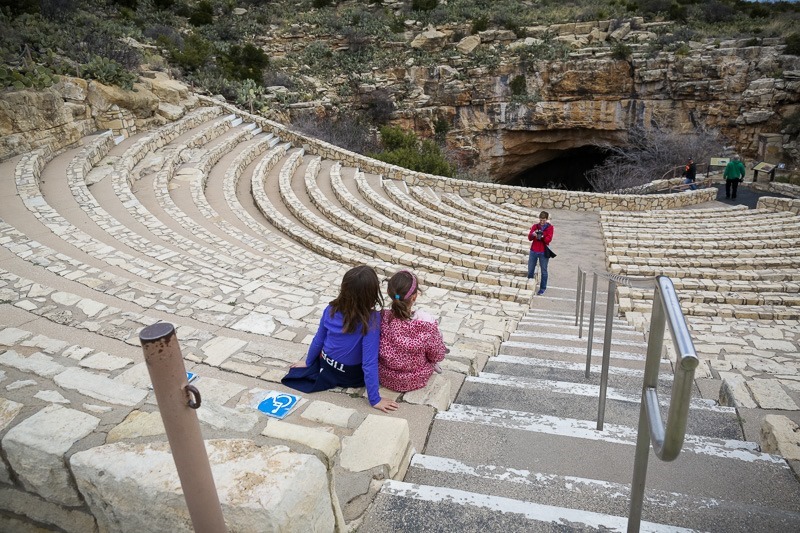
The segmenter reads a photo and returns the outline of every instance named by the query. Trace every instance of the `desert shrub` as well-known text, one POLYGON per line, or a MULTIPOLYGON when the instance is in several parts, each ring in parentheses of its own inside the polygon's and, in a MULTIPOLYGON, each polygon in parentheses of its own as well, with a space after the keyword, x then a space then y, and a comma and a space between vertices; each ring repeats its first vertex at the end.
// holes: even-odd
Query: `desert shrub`
POLYGON ((798 109, 793 113, 787 116, 783 119, 781 127, 782 127, 782 132, 792 136, 800 134, 800 109, 798 109))
POLYGON ((438 0, 412 0, 411 5, 411 9, 414 11, 430 11, 434 9, 438 6, 438 0))
POLYGON ((133 89, 133 84, 137 80, 137 76, 129 71, 116 61, 100 56, 95 56, 87 63, 81 67, 81 76, 88 79, 93 79, 107 85, 115 85, 123 88, 129 90, 133 89))
POLYGON ((373 157, 384 162, 420 172, 451 177, 455 174, 455 168, 448 161, 434 141, 426 140, 419 141, 413 132, 406 132, 396 127, 386 126, 381 129, 381 141, 386 150, 370 155, 373 157))
POLYGON ((194 26, 199 26, 208 25, 213 23, 213 6, 209 0, 201 0, 191 12, 188 22, 194 26))
POLYGON ((374 132, 370 129, 369 122, 364 116, 353 113, 349 113, 331 117, 318 117, 314 115, 304 115, 297 117, 293 117, 291 129, 357 153, 366 154, 377 150, 379 146, 374 132))
POLYGON ((192 71, 199 69, 209 62, 213 52, 213 45, 198 34, 192 33, 185 39, 183 48, 174 48, 170 50, 171 55, 173 59, 178 65, 187 70, 192 71))
POLYGON ((161 24, 157 24, 148 27, 143 31, 143 35, 150 39, 158 45, 165 48, 169 48, 173 47, 182 48, 184 44, 182 35, 176 30, 173 27, 161 24))
POLYGON ((484 15, 476 18, 472 22, 470 31, 473 35, 488 29, 489 23, 488 17, 484 15))
POLYGON ((291 76, 279 70, 269 70, 264 72, 262 78, 262 83, 265 87, 278 86, 282 86, 291 89, 295 87, 295 82, 291 76))
POLYGON ((438 117, 433 124, 435 137, 437 141, 442 142, 451 128, 450 122, 446 118, 438 117))
POLYGON ((621 60, 628 60, 632 54, 632 50, 630 46, 622 42, 618 41, 612 45, 611 54, 614 59, 621 60))
POLYGON ((515 76, 509 84, 511 90, 511 94, 515 96, 522 96, 527 94, 527 82, 525 76, 515 76))
POLYGON ((793 33, 785 38, 786 47, 784 51, 785 54, 796 55, 800 55, 800 33, 793 33))
POLYGON ((52 20, 63 21, 73 15, 77 8, 77 2, 74 0, 41 0, 40 5, 40 11, 43 17, 52 20))
POLYGON ((236 80, 242 81, 246 79, 257 81, 261 81, 264 69, 269 65, 269 58, 263 50, 251 43, 247 43, 243 46, 233 45, 227 53, 222 55, 221 59, 223 68, 228 76, 236 80))
POLYGON ((605 192, 641 186, 653 180, 661 178, 664 173, 688 157, 692 157, 699 162, 722 153, 722 141, 717 131, 699 128, 690 134, 682 134, 654 126, 648 129, 641 126, 637 126, 628 131, 628 142, 625 146, 603 145, 597 146, 611 154, 602 164, 587 172, 585 176, 596 192, 605 192))
POLYGON ((366 112, 373 124, 380 125, 385 125, 390 119, 395 107, 392 97, 388 90, 384 89, 376 89, 364 97, 363 101, 366 105, 366 112))
POLYGON ((736 16, 736 10, 731 6, 717 0, 711 0, 699 6, 701 10, 703 19, 706 22, 713 24, 730 21, 736 16))

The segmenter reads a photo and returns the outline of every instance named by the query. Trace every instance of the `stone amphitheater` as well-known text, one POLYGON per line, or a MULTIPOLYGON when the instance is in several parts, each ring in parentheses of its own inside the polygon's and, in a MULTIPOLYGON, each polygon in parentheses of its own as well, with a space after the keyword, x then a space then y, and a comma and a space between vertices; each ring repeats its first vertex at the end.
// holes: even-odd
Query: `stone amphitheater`
MULTIPOLYGON (((661 464, 652 454, 641 528, 647 531, 800 531, 800 406, 800 272, 800 200, 763 197, 755 210, 716 201, 716 188, 662 195, 616 195, 522 188, 445 179, 390 166, 298 134, 279 124, 181 88, 162 126, 90 132, 64 147, 41 144, 0 162, 0 310, 0 531, 132 532, 193 530, 139 342, 142 329, 161 320, 175 325, 185 365, 204 400, 197 412, 229 531, 512 531, 625 530, 652 292, 620 284, 604 428, 596 431, 601 325, 596 326, 590 378, 584 376, 587 335, 575 320, 577 269, 630 277, 669 276, 673 281, 700 359, 683 451, 675 462, 661 464), (425 290, 420 305, 438 315, 450 353, 426 389, 404 394, 380 391, 401 403, 398 411, 387 415, 370 408, 363 390, 336 390, 304 396, 302 406, 283 420, 272 419, 253 408, 268 391, 288 391, 279 382, 290 364, 303 356, 325 306, 335 295, 343 273, 354 264, 370 264, 384 279, 400 268, 415 269, 425 290), (541 208, 550 210, 556 229, 548 295, 534 298, 535 286, 526 279, 527 230, 541 208)), ((659 382, 666 413, 676 351, 666 341, 659 382)), ((608 297, 601 284, 598 310, 608 297)))

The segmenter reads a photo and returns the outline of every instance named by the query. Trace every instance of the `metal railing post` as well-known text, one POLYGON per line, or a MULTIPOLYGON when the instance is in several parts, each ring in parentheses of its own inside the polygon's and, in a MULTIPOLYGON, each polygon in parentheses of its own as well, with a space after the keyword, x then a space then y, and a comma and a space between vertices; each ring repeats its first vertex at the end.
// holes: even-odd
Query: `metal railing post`
POLYGON ((195 533, 223 533, 227 531, 198 420, 194 410, 200 406, 201 398, 198 390, 187 382, 184 363, 174 326, 168 323, 160 322, 142 329, 139 336, 148 370, 154 391, 195 533))
POLYGON ((590 312, 589 329, 587 345, 587 352, 586 361, 585 376, 588 380, 590 376, 591 356, 593 347, 594 325, 595 319, 595 313, 598 277, 597 273, 593 273, 593 279, 590 312))
POLYGON ((662 308, 660 292, 656 289, 654 295, 643 384, 643 389, 641 403, 634 463, 633 479, 631 489, 631 501, 628 522, 628 533, 639 533, 640 526, 650 446, 650 436, 647 409, 647 403, 644 398, 646 390, 650 387, 655 387, 657 383, 665 325, 665 316, 662 308))
POLYGON ((582 286, 581 288, 582 272, 582 268, 578 267, 576 290, 575 316, 575 326, 578 326, 580 309, 580 297, 582 286))
POLYGON ((583 323, 585 304, 585 297, 586 277, 587 273, 584 271, 582 274, 581 288, 580 301, 580 313, 579 334, 579 338, 582 338, 583 327, 583 323))
POLYGON ((652 439, 655 455, 664 462, 676 459, 684 442, 695 369, 699 363, 673 284, 667 276, 657 276, 651 319, 651 323, 644 377, 634 467, 628 528, 628 533, 638 533, 640 526, 650 445, 652 439), (666 429, 663 425, 657 393, 658 378, 665 326, 668 322, 676 352, 675 375, 666 429))
POLYGON ((607 297, 607 301, 605 323, 605 334, 603 348, 600 385, 600 394, 598 412, 597 430, 602 430, 604 423, 604 417, 606 402, 607 389, 610 361, 611 341, 613 329, 615 294, 616 283, 611 279, 609 279, 607 297))

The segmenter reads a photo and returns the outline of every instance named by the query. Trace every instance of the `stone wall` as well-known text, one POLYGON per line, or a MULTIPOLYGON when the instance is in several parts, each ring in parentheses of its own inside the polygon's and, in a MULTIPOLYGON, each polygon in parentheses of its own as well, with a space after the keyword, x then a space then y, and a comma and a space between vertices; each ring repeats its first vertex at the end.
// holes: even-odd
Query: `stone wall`
POLYGON ((24 90, 0 93, 0 161, 48 145, 58 150, 75 143, 82 137, 97 130, 111 130, 116 135, 127 137, 136 133, 179 118, 188 110, 197 105, 197 99, 186 86, 159 73, 153 73, 151 78, 143 77, 134 86, 136 91, 127 91, 97 82, 64 76, 52 87, 39 91, 24 90))
POLYGON ((465 197, 478 197, 493 203, 510 202, 523 207, 561 209, 584 211, 614 210, 637 211, 659 209, 672 209, 715 200, 717 191, 713 188, 662 195, 627 195, 583 192, 552 189, 537 189, 462 180, 421 173, 375 160, 290 130, 286 126, 259 116, 248 114, 232 106, 207 97, 199 97, 206 105, 220 105, 257 123, 264 129, 275 133, 280 139, 305 148, 306 152, 318 155, 324 158, 339 161, 346 165, 353 166, 370 173, 381 174, 390 179, 402 180, 411 185, 431 186, 443 191, 456 193, 465 197))
POLYGON ((778 211, 788 211, 800 215, 800 199, 794 199, 771 197, 761 197, 758 201, 757 208, 762 209, 768 209, 778 211))

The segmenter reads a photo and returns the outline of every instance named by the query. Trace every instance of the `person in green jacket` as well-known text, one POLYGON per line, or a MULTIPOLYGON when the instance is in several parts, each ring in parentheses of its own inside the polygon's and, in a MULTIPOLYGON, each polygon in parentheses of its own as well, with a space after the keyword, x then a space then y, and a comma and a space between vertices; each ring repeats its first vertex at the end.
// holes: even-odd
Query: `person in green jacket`
POLYGON ((737 198, 738 183, 745 177, 746 171, 745 165, 740 159, 738 155, 734 155, 731 160, 726 166, 723 175, 725 183, 726 198, 737 198))

